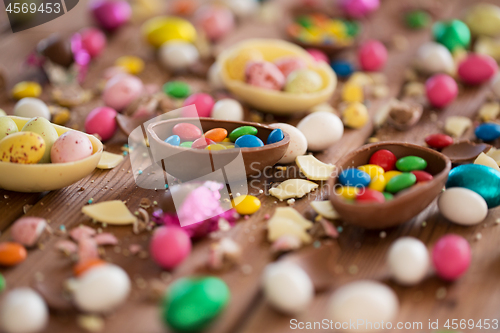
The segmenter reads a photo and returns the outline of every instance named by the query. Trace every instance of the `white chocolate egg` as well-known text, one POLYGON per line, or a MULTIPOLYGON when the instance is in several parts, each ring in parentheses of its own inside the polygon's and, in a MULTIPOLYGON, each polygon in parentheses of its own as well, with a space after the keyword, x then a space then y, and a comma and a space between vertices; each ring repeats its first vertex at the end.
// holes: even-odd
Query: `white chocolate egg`
POLYGON ((130 279, 124 270, 118 266, 110 264, 106 264, 95 267, 84 273, 81 277, 77 279, 73 285, 73 299, 78 308, 84 311, 95 313, 104 313, 109 312, 116 308, 124 302, 130 293, 131 285, 130 279))
POLYGON ((244 113, 242 105, 236 100, 228 98, 219 100, 215 103, 212 109, 211 117, 215 119, 235 121, 242 121, 244 117, 244 113))
POLYGON ((282 312, 289 314, 297 314, 307 309, 314 296, 314 287, 309 277, 302 268, 294 264, 285 262, 279 262, 277 263, 269 264, 266 268, 263 274, 263 290, 267 299, 273 307, 282 312))
POLYGON ((418 239, 411 237, 403 237, 396 240, 391 246, 388 252, 387 261, 391 275, 396 282, 405 285, 415 285, 422 281, 425 277, 430 266, 429 254, 425 245, 418 239))
POLYGON ((452 74, 455 69, 454 61, 452 56, 450 52, 446 47, 441 44, 434 42, 428 42, 421 45, 417 51, 415 61, 415 65, 417 69, 427 74, 443 73, 452 74))
POLYGON ((159 59, 162 64, 167 68, 173 70, 183 70, 188 68, 194 64, 198 61, 200 56, 199 52, 195 46, 191 43, 179 40, 168 42, 162 45, 159 50, 159 59))
POLYGON ((0 312, 0 318, 2 330, 7 333, 31 333, 38 332, 44 329, 48 321, 48 309, 44 301, 40 295, 30 288, 18 288, 9 292, 5 297, 2 304, 0 312))
POLYGON ((289 145, 285 154, 277 163, 281 164, 285 164, 293 162, 297 156, 300 156, 305 154, 307 150, 308 146, 307 140, 303 133, 295 127, 291 125, 284 123, 275 123, 270 125, 271 127, 275 128, 279 128, 285 132, 290 136, 290 141, 289 145))
POLYGON ((27 97, 22 99, 17 102, 14 108, 14 115, 21 117, 31 118, 38 117, 43 117, 49 120, 51 119, 51 115, 49 110, 46 104, 41 100, 37 98, 27 97))
POLYGON ((340 140, 344 131, 344 127, 342 122, 338 116, 330 112, 323 111, 319 111, 311 114, 302 119, 297 126, 297 129, 303 133, 307 140, 307 146, 310 151, 322 151, 332 146, 336 142, 340 140))
MULTIPOLYGON (((331 297, 327 309, 328 319, 341 323, 345 322, 349 323, 351 321, 357 323, 361 320, 365 323, 369 322, 372 323, 391 322, 396 316, 399 309, 399 304, 397 296, 392 289, 385 285, 378 282, 367 280, 359 280, 345 285, 336 290, 331 297)), ((354 328, 348 327, 344 332, 356 332, 356 333, 377 331, 369 326, 363 325, 359 325, 354 328)))
POLYGON ((448 189, 441 194, 438 200, 438 206, 442 215, 452 222, 462 225, 474 225, 483 221, 486 217, 488 213, 488 207, 486 201, 480 195, 473 191, 466 188, 455 187, 448 189))

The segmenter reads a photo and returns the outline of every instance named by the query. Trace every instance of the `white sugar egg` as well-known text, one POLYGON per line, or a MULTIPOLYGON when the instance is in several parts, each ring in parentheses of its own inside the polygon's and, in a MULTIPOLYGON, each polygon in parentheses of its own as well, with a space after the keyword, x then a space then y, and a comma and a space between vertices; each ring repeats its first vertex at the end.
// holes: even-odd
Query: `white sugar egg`
POLYGON ((235 121, 242 121, 244 117, 244 113, 242 105, 237 101, 233 99, 226 98, 220 100, 215 103, 212 109, 211 117, 215 119, 235 121))
POLYGON ((486 201, 477 193, 466 188, 455 187, 448 189, 441 194, 438 200, 438 206, 442 215, 452 222, 462 225, 474 225, 483 221, 486 217, 488 213, 488 207, 486 201))
POLYGON ((49 109, 45 103, 41 100, 37 98, 27 97, 22 99, 17 102, 14 108, 14 115, 21 117, 32 118, 37 117, 41 117, 45 118, 49 120, 51 119, 51 115, 49 109))
POLYGON ((280 262, 269 264, 266 268, 263 275, 263 290, 266 297, 270 304, 278 310, 288 314, 294 314, 299 313, 307 309, 314 296, 314 287, 309 277, 302 268, 294 264, 285 262, 280 262))
POLYGON ((72 287, 73 291, 73 298, 75 303, 81 310, 93 313, 105 313, 111 311, 123 303, 129 295, 131 287, 130 279, 124 270, 120 267, 110 264, 106 264, 93 268, 86 272, 74 282, 72 287))
POLYGON ((425 245, 418 239, 411 237, 402 237, 395 241, 391 246, 388 252, 387 261, 390 273, 394 280, 403 285, 414 285, 420 282, 425 278, 430 266, 429 254, 425 245))
POLYGON ((455 66, 452 56, 450 52, 446 47, 441 44, 434 42, 428 42, 423 44, 422 44, 416 52, 415 65, 417 69, 427 74, 444 73, 450 74, 454 72, 455 66))
MULTIPOLYGON (((395 318, 399 310, 399 302, 397 297, 393 290, 387 286, 376 281, 364 280, 359 280, 345 285, 336 290, 330 298, 327 308, 328 319, 341 323, 345 322, 349 323, 351 321, 356 323, 361 320, 372 323, 390 322, 395 318)), ((344 331, 349 332, 366 332, 377 331, 365 325, 359 325, 353 329, 350 326, 344 331)))
POLYGON ((318 111, 310 114, 301 120, 297 126, 297 129, 303 133, 307 140, 308 149, 311 151, 321 151, 328 148, 338 141, 339 141, 343 134, 344 130, 343 124, 339 117, 331 112, 322 111, 318 111))
POLYGON ((40 295, 30 288, 18 288, 9 292, 5 297, 2 304, 0 312, 0 316, 2 331, 9 333, 31 333, 38 332, 44 329, 48 321, 48 309, 46 303, 40 295))
POLYGON ((297 156, 305 155, 308 147, 308 143, 306 138, 302 132, 295 127, 291 125, 284 123, 275 123, 270 125, 271 127, 280 129, 287 133, 290 137, 290 142, 287 150, 284 155, 277 163, 281 164, 285 164, 293 162, 297 156))
POLYGON ((196 47, 192 44, 188 42, 178 40, 174 40, 166 43, 161 46, 159 50, 159 58, 161 63, 167 68, 174 70, 183 70, 188 68, 194 64, 199 60, 199 52, 196 47))

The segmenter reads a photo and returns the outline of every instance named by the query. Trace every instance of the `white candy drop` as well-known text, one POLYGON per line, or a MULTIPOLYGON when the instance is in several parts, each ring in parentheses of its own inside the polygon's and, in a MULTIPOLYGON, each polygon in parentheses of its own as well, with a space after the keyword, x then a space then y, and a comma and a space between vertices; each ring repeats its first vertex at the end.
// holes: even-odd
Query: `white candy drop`
POLYGON ((237 101, 233 99, 226 98, 220 100, 215 103, 212 110, 211 117, 215 119, 235 121, 242 121, 244 117, 244 113, 242 105, 237 101))
POLYGON ((130 293, 131 285, 129 277, 123 269, 115 265, 107 264, 93 268, 85 273, 73 283, 73 295, 75 303, 81 310, 94 313, 99 313, 108 312, 114 309, 124 302, 130 293))
POLYGON ((486 201, 477 193, 466 188, 454 187, 455 188, 450 188, 441 194, 438 200, 438 206, 442 215, 452 222, 462 225, 474 225, 483 221, 486 217, 488 213, 488 207, 486 201))
POLYGON ((159 50, 159 59, 162 64, 166 67, 173 70, 182 70, 186 69, 197 62, 199 59, 199 52, 196 47, 192 44, 187 42, 178 40, 174 40, 166 43, 161 46, 159 50))
POLYGON ((9 333, 31 333, 38 332, 44 329, 48 321, 48 309, 45 302, 39 294, 29 288, 20 288, 10 291, 5 297, 0 312, 0 316, 2 331, 9 333))
POLYGON ((49 110, 46 104, 41 100, 37 98, 27 97, 22 99, 17 102, 14 108, 14 115, 21 117, 32 118, 37 117, 41 117, 45 118, 49 120, 51 119, 51 115, 49 110))
POLYGON ((402 237, 395 241, 391 246, 388 253, 387 260, 391 276, 399 283, 405 285, 413 285, 422 281, 426 275, 430 265, 429 254, 425 245, 418 239, 411 237, 402 237))
POLYGON ((294 264, 285 262, 280 262, 269 264, 264 271, 263 280, 263 287, 264 293, 269 303, 277 309, 285 313, 292 314, 300 313, 306 309, 314 297, 314 287, 308 275, 298 266, 294 264))
POLYGON ((301 120, 297 126, 298 129, 303 133, 307 140, 308 149, 311 151, 321 151, 330 147, 342 137, 344 129, 343 124, 339 117, 332 113, 324 111, 320 111, 310 114, 301 120))
MULTIPOLYGON (((351 321, 357 323, 361 321, 364 323, 381 324, 382 321, 387 322, 392 321, 397 315, 399 308, 399 303, 396 295, 393 290, 385 285, 378 282, 366 280, 360 280, 343 286, 334 292, 329 302, 327 310, 328 318, 336 322, 345 322, 349 323, 351 321)), ((355 329, 347 328, 344 332, 365 332, 380 331, 369 325, 358 325, 355 329)))
POLYGON ((417 69, 427 74, 446 73, 450 74, 454 72, 455 67, 454 63, 453 58, 450 52, 446 47, 441 44, 434 42, 428 42, 421 45, 417 51, 416 55, 415 64, 417 69))

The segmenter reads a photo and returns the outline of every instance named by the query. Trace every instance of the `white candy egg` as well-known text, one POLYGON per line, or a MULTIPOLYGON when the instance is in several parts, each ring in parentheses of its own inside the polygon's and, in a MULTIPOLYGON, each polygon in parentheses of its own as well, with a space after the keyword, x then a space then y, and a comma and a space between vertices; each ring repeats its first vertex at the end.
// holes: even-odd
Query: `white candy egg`
MULTIPOLYGON (((396 317, 399 307, 399 303, 396 295, 393 290, 385 285, 378 282, 366 280, 360 280, 348 284, 340 288, 333 293, 329 302, 327 310, 328 318, 336 322, 357 322, 363 319, 364 323, 371 322, 372 324, 391 321, 396 317)), ((370 329, 370 326, 360 325, 353 329, 347 327, 346 332, 365 332, 378 331, 375 329, 370 329)))
POLYGON ((222 65, 218 62, 214 62, 209 69, 208 74, 208 80, 210 84, 210 86, 214 89, 223 89, 226 87, 225 86, 222 80, 221 69, 222 65))
POLYGON ((343 123, 338 116, 332 113, 324 111, 319 111, 311 114, 302 119, 297 126, 297 129, 303 133, 307 140, 308 149, 311 151, 321 151, 327 149, 342 137, 344 129, 343 123))
POLYGON ((51 116, 50 112, 46 104, 41 100, 37 98, 27 97, 22 99, 17 102, 14 108, 14 113, 16 116, 30 118, 38 117, 42 117, 50 120, 51 116))
POLYGON ((491 84, 491 86, 493 91, 497 97, 500 97, 500 73, 499 73, 492 79, 491 84))
POLYGON ((114 309, 118 306, 123 303, 130 293, 131 285, 129 277, 123 269, 115 265, 109 264, 96 267, 90 270, 75 281, 73 288, 73 295, 75 303, 81 310, 94 313, 99 313, 108 312, 114 309))
POLYGON ((9 333, 29 333, 38 332, 44 329, 48 321, 48 309, 44 301, 40 295, 30 288, 20 288, 10 291, 5 297, 0 312, 0 316, 2 331, 9 333))
POLYGON ((243 17, 248 16, 254 14, 257 10, 259 6, 259 3, 255 0, 224 0, 225 4, 232 10, 234 14, 240 17, 243 17))
POLYGON ((186 69, 197 62, 199 58, 199 52, 196 47, 192 44, 188 42, 178 40, 174 40, 166 43, 161 46, 159 50, 159 58, 161 63, 166 67, 173 70, 182 70, 186 69))
POLYGON ((263 287, 264 293, 269 303, 277 309, 285 313, 292 314, 300 313, 306 309, 314 297, 314 287, 308 275, 298 266, 294 264, 285 262, 277 262, 279 263, 269 264, 266 268, 263 275, 263 287))
POLYGON ((428 74, 441 73, 446 73, 450 74, 454 72, 455 65, 454 64, 453 58, 450 52, 446 47, 441 44, 434 42, 428 42, 421 45, 417 51, 416 55, 415 64, 417 69, 423 72, 428 74))
POLYGON ((241 104, 237 101, 233 99, 226 98, 218 101, 214 104, 211 115, 211 117, 215 119, 237 121, 242 121, 244 117, 244 112, 241 104))
POLYGON ((403 285, 413 285, 418 283, 423 280, 429 268, 429 254, 425 245, 418 239, 411 237, 402 237, 395 241, 391 246, 388 253, 387 260, 390 272, 394 280, 403 285))
POLYGON ((454 187, 456 188, 450 188, 441 194, 438 200, 438 206, 442 215, 452 222, 462 225, 474 225, 480 223, 486 218, 488 211, 488 206, 484 199, 477 193, 466 188, 454 187))
POLYGON ((285 132, 290 135, 290 143, 285 154, 277 163, 284 164, 290 163, 294 161, 297 156, 300 156, 305 154, 307 150, 308 146, 307 140, 303 133, 293 126, 285 123, 275 123, 270 125, 271 127, 275 128, 279 128, 285 132))

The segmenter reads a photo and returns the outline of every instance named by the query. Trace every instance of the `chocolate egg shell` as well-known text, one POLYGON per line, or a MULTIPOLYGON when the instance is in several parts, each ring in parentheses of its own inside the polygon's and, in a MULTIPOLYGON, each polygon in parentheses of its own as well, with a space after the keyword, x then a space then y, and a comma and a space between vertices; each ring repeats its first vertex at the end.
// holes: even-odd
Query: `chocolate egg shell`
POLYGON ((370 229, 380 229, 394 226, 404 223, 414 217, 429 205, 441 191, 447 179, 451 166, 451 162, 448 157, 434 150, 413 144, 389 141, 381 143, 368 144, 350 153, 338 161, 336 165, 339 170, 344 170, 350 167, 357 167, 368 163, 371 155, 379 150, 386 149, 394 153, 398 159, 405 156, 417 156, 426 160, 428 164, 426 171, 433 175, 433 180, 410 188, 403 193, 395 196, 393 200, 382 203, 376 203, 359 205, 346 202, 342 197, 335 194, 335 188, 339 186, 338 175, 333 177, 329 181, 330 200, 335 209, 342 217, 347 222, 370 229))
POLYGON ((147 129, 148 138, 155 162, 163 164, 166 172, 182 180, 192 180, 207 175, 224 168, 227 179, 233 180, 260 174, 265 167, 272 166, 282 158, 286 151, 290 142, 290 137, 286 132, 282 141, 261 147, 222 150, 218 151, 213 151, 202 149, 195 149, 173 146, 163 141, 172 134, 173 127, 179 123, 191 123, 202 127, 204 132, 214 128, 225 128, 229 133, 240 126, 252 126, 258 129, 257 137, 263 141, 265 141, 274 128, 264 125, 250 122, 228 121, 217 120, 208 118, 178 118, 150 124, 147 129), (236 159, 241 154, 243 161, 236 159), (232 166, 226 167, 230 162, 232 166))
POLYGON ((73 54, 71 50, 71 45, 69 39, 63 39, 60 35, 55 34, 39 42, 37 49, 39 53, 46 57, 51 61, 55 63, 64 67, 69 67, 73 62, 73 54))
POLYGON ((451 161, 454 164, 472 163, 482 151, 485 153, 491 149, 491 145, 483 143, 476 143, 469 141, 463 141, 452 144, 446 147, 442 150, 442 154, 446 155, 451 161))

